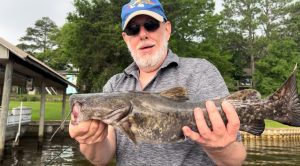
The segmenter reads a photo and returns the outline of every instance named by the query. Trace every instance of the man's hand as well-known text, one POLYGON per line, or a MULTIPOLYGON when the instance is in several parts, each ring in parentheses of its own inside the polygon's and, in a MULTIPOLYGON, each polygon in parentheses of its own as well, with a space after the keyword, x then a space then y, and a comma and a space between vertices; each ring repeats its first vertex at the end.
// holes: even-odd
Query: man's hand
POLYGON ((207 101, 206 106, 207 112, 212 125, 212 131, 208 126, 205 120, 204 115, 200 108, 194 108, 194 114, 196 123, 199 133, 192 131, 189 127, 185 126, 183 128, 184 135, 190 138, 198 143, 202 146, 204 150, 217 165, 242 165, 246 157, 246 152, 245 148, 241 142, 236 142, 236 140, 240 125, 240 121, 238 116, 232 104, 225 101, 222 104, 222 109, 225 113, 228 120, 227 126, 225 125, 215 105, 212 101, 207 101))
POLYGON ((77 119, 73 116, 75 115, 76 116, 80 107, 80 106, 75 104, 73 107, 72 113, 71 116, 71 121, 69 125, 69 132, 70 136, 76 140, 81 144, 93 144, 98 142, 102 142, 107 136, 108 132, 108 125, 98 120, 92 120, 81 122, 78 124, 71 123, 77 119))
POLYGON ((83 155, 91 162, 95 165, 107 165, 113 157, 115 153, 116 145, 115 131, 114 131, 113 127, 109 126, 101 121, 97 120, 90 120, 78 123, 76 122, 78 113, 80 106, 75 104, 72 109, 71 121, 69 125, 69 135, 80 143, 80 150, 83 155))
POLYGON ((240 123, 239 118, 233 106, 229 103, 225 101, 222 104, 222 108, 226 115, 228 120, 227 126, 226 127, 216 107, 212 101, 206 101, 206 107, 212 126, 212 131, 208 126, 204 118, 204 115, 200 108, 194 108, 194 114, 197 126, 199 133, 193 131, 188 127, 183 127, 183 131, 186 136, 197 142, 203 146, 206 150, 212 150, 216 149, 221 150, 236 141, 238 130, 239 132, 240 123))

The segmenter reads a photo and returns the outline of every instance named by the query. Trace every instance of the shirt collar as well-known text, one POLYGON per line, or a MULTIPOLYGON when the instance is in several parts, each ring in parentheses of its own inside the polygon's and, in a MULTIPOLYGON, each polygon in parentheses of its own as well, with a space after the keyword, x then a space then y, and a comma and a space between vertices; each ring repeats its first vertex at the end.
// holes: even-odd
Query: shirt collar
MULTIPOLYGON (((175 54, 169 49, 168 52, 168 54, 162 65, 160 66, 159 70, 160 70, 167 67, 171 64, 175 64, 177 66, 179 62, 179 57, 175 54)), ((138 67, 135 62, 131 63, 124 71, 124 73, 127 75, 137 75, 138 71, 138 67)))
POLYGON ((168 67, 169 65, 174 63, 176 66, 179 64, 179 57, 175 54, 169 49, 168 52, 168 54, 165 60, 161 66, 160 65, 160 69, 168 67))

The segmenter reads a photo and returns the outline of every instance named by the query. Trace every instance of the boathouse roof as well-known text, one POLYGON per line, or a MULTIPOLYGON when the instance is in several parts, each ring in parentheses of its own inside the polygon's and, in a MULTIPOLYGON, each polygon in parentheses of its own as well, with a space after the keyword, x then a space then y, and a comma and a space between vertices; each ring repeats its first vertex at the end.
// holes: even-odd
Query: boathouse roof
MULTIPOLYGON (((63 76, 33 56, 29 54, 10 43, 4 39, 0 37, 0 80, 4 80, 5 66, 8 60, 13 61, 13 76, 12 85, 25 85, 28 80, 32 80, 35 87, 41 87, 42 82, 44 82, 46 87, 53 87, 57 89, 64 90, 68 85, 72 86, 76 88, 76 86, 70 82, 63 76)), ((0 84, 4 85, 2 81, 0 81, 0 84)))

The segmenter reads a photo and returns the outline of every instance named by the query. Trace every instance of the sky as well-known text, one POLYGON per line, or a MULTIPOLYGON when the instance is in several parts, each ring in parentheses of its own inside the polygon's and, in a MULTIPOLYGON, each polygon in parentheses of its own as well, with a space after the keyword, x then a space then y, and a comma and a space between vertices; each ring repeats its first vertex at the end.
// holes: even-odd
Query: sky
POLYGON ((0 36, 9 42, 15 45, 19 43, 18 39, 26 34, 26 29, 29 27, 34 27, 35 22, 43 17, 48 17, 55 22, 57 26, 61 27, 66 21, 66 17, 68 12, 74 11, 73 0, 0 0, 0 36))
MULTIPOLYGON (((19 39, 26 34, 26 29, 29 27, 34 27, 35 22, 43 17, 48 17, 55 22, 58 27, 61 27, 66 21, 67 14, 75 10, 73 4, 73 0, 0 0, 0 36, 9 42, 15 45, 19 43, 19 39)), ((220 10, 221 6, 222 0, 216 0, 216 10, 220 10)))

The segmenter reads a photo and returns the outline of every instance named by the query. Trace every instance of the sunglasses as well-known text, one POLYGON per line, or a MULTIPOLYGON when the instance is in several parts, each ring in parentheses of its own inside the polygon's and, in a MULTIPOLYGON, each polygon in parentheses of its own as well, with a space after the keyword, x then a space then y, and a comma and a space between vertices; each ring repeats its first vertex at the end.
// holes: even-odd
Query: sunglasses
POLYGON ((124 32, 129 36, 134 36, 138 34, 139 34, 141 25, 144 26, 145 29, 149 32, 153 32, 157 30, 160 26, 160 22, 156 20, 149 20, 147 21, 142 24, 130 24, 125 28, 123 32, 124 32))

